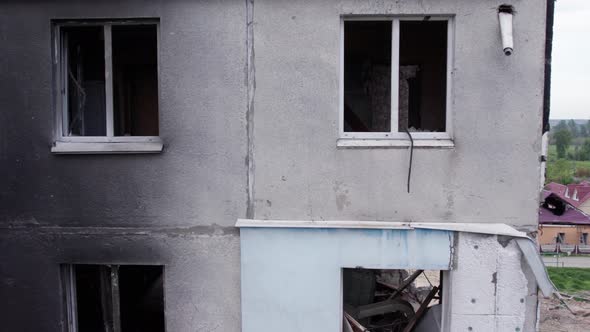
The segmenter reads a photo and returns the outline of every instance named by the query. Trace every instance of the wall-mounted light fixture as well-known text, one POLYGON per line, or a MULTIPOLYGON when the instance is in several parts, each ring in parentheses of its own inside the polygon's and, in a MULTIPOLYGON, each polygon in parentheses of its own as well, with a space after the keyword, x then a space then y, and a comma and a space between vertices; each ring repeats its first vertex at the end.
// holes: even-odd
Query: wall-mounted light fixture
POLYGON ((501 5, 498 10, 499 19, 502 42, 502 46, 504 54, 508 56, 512 54, 514 46, 513 43, 513 20, 514 8, 510 5, 501 5))

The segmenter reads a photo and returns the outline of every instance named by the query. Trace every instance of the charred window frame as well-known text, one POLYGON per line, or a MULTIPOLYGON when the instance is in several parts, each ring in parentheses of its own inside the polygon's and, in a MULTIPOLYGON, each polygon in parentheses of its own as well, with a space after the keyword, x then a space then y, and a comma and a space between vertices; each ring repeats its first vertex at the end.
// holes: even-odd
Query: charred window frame
MULTIPOLYGON (((409 138, 404 126, 401 124, 400 105, 403 101, 400 97, 400 77, 403 73, 401 69, 412 69, 406 64, 400 64, 400 48, 402 39, 401 30, 405 23, 436 22, 446 23, 446 36, 445 73, 442 84, 444 84, 444 122, 442 128, 425 131, 416 131, 410 130, 413 139, 417 142, 417 146, 429 146, 452 147, 452 81, 451 77, 452 73, 454 53, 454 21, 452 16, 406 16, 400 17, 378 16, 343 16, 341 22, 341 50, 339 124, 339 146, 369 146, 373 145, 394 146, 409 146, 409 138), (346 28, 347 24, 356 22, 379 23, 389 24, 391 28, 390 78, 388 114, 382 117, 387 122, 385 126, 356 130, 350 126, 347 114, 352 113, 346 100, 348 87, 346 61, 346 28)), ((417 96, 406 96, 407 99, 414 98, 417 96)))
POLYGON ((115 265, 93 264, 61 264, 62 285, 64 300, 66 332, 91 332, 95 331, 120 332, 131 332, 135 331, 150 332, 165 332, 164 270, 164 265, 115 265))
POLYGON ((160 44, 159 19, 80 20, 52 20, 55 109, 55 132, 52 153, 156 153, 162 151, 163 145, 159 135, 160 112, 159 65, 160 44), (71 46, 75 41, 77 46, 71 46), (74 49, 78 50, 74 56, 74 49))

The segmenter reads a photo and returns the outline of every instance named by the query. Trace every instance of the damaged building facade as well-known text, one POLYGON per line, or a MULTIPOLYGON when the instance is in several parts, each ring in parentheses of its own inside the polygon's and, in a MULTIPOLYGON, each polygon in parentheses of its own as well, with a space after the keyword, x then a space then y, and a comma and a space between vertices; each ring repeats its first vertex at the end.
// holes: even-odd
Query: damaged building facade
MULTIPOLYGON (((0 35, 2 39, 0 117, 0 290, 1 326, 8 331, 341 331, 351 328, 343 310, 364 324, 359 307, 348 310, 352 296, 344 283, 365 274, 374 286, 374 276, 392 270, 435 270, 441 277, 433 296, 440 302, 441 331, 535 331, 538 318, 537 272, 524 243, 537 232, 541 167, 541 134, 546 130, 552 1, 429 0, 223 1, 7 1, 0 4, 0 35)), ((418 314, 419 308, 412 307, 403 328, 418 314)))

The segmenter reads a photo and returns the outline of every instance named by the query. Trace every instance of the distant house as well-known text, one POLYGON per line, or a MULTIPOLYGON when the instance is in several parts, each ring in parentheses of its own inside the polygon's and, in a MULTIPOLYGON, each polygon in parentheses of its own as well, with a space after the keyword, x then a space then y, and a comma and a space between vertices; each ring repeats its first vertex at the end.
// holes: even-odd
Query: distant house
MULTIPOLYGON (((543 191, 543 202, 539 210, 539 240, 541 247, 541 251, 550 252, 590 252, 590 248, 588 241, 588 235, 590 232, 590 216, 586 213, 569 202, 579 202, 565 197, 565 194, 571 191, 568 186, 552 183, 543 191), (546 189, 557 189, 556 191, 546 189)), ((582 192, 574 189, 574 193, 582 192)))
POLYGON ((573 206, 581 210, 585 213, 590 214, 590 181, 583 181, 577 184, 571 184, 565 185, 557 183, 552 182, 545 186, 545 190, 546 190, 554 194, 573 206))

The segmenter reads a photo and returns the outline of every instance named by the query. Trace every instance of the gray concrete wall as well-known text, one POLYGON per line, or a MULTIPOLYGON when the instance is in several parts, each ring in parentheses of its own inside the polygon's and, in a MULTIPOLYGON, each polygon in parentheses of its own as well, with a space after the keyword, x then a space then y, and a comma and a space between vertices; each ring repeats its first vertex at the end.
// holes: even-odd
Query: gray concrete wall
POLYGON ((0 325, 17 331, 56 331, 63 322, 58 269, 60 263, 155 263, 167 266, 165 287, 168 331, 239 331, 240 324, 238 232, 232 227, 238 217, 285 219, 327 219, 504 222, 522 228, 536 229, 542 100, 545 6, 533 1, 515 0, 515 54, 509 58, 501 55, 496 9, 500 1, 479 0, 369 1, 254 1, 254 55, 249 82, 247 60, 247 1, 9 1, 0 4, 0 225, 0 282, 1 306, 0 325), (453 119, 455 150, 415 150, 411 194, 405 192, 409 153, 404 149, 337 149, 340 14, 398 14, 456 14, 453 81, 453 119), (51 155, 54 120, 51 51, 51 18, 126 18, 160 17, 160 132, 166 151, 155 155, 51 155), (248 181, 254 181, 249 197, 248 181), (248 90, 255 100, 249 105, 248 90))
POLYGON ((240 331, 239 236, 233 225, 238 217, 245 217, 247 203, 246 158, 247 152, 245 62, 246 46, 245 1, 7 1, 0 4, 0 178, 0 302, 2 331, 59 331, 63 321, 59 263, 97 263, 164 264, 167 331, 240 331), (153 17, 160 19, 159 87, 160 109, 160 132, 166 151, 155 155, 52 155, 54 112, 53 106, 51 18, 136 18, 153 17))
POLYGON ((513 1, 517 13, 514 19, 515 51, 509 58, 502 54, 497 9, 504 1, 475 0, 373 1, 294 1, 256 0, 255 8, 256 93, 254 107, 254 157, 255 163, 254 192, 256 219, 381 220, 406 221, 502 222, 524 229, 536 231, 540 167, 544 49, 545 5, 537 1, 513 1), (455 16, 454 65, 452 75, 452 120, 455 148, 450 150, 422 149, 414 151, 411 194, 406 193, 409 153, 408 149, 337 149, 339 93, 340 16, 345 14, 450 14, 455 16))
POLYGON ((208 234, 186 231, 160 231, 82 230, 74 228, 59 229, 32 232, 23 230, 0 233, 0 306, 2 331, 59 332, 67 323, 60 276, 60 263, 101 264, 164 264, 164 282, 166 331, 240 331, 240 298, 239 239, 236 235, 208 234))
POLYGON ((245 122, 245 18, 245 2, 236 1, 166 1, 114 1, 28 2, 0 5, 2 52, 0 59, 1 92, 0 141, 0 223, 6 225, 115 226, 188 226, 217 224, 223 226, 233 226, 236 218, 245 212, 247 199, 244 161, 247 153, 245 122), (166 147, 161 155, 52 155, 49 148, 53 140, 54 119, 51 53, 52 46, 50 20, 58 18, 121 18, 153 17, 160 18, 159 90, 160 96, 160 134, 166 147))

